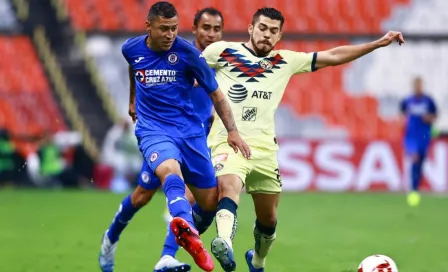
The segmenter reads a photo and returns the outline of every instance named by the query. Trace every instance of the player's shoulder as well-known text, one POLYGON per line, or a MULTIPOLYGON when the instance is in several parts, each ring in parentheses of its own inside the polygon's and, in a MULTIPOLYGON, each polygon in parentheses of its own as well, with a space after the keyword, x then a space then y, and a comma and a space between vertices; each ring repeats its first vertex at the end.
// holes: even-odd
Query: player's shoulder
POLYGON ((172 50, 177 50, 183 53, 195 53, 200 52, 194 45, 193 43, 182 37, 178 36, 177 35, 175 43, 173 46, 172 50))
POLYGON ((124 52, 128 52, 133 49, 141 45, 145 40, 147 36, 148 35, 142 35, 140 36, 128 38, 123 44, 122 47, 122 51, 124 52))
POLYGON ((238 48, 242 46, 242 44, 237 42, 219 41, 218 41, 209 45, 204 51, 210 52, 221 51, 221 52, 225 50, 226 49, 233 49, 237 50, 238 48))

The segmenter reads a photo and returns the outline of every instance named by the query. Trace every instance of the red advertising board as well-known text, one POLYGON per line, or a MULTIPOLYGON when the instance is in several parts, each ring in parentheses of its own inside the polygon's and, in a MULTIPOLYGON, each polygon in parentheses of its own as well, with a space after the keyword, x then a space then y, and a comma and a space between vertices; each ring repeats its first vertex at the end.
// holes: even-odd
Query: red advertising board
MULTIPOLYGON (((406 191, 409 183, 407 167, 408 162, 405 158, 401 142, 379 141, 326 140, 316 141, 309 141, 300 139, 280 139, 280 149, 278 155, 284 191, 301 191, 305 190, 334 191, 406 191)), ((437 140, 432 143, 424 168, 424 181, 422 186, 423 190, 434 192, 448 192, 448 140, 437 140)))

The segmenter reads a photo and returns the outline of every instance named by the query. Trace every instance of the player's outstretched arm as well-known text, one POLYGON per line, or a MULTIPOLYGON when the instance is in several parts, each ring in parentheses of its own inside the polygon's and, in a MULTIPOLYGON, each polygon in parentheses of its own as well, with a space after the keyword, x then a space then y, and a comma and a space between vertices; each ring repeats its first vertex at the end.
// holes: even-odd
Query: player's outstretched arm
POLYGON ((134 124, 136 123, 137 118, 135 106, 135 100, 136 96, 135 83, 134 74, 133 70, 131 66, 130 65, 128 71, 129 75, 130 87, 129 107, 128 113, 131 117, 134 124))
POLYGON ((397 41, 400 45, 405 42, 402 33, 394 31, 389 31, 386 35, 379 39, 373 42, 356 45, 350 45, 337 47, 329 50, 318 52, 315 67, 319 69, 329 66, 335 66, 347 63, 359 58, 379 48, 384 47, 390 45, 393 41, 397 41))
POLYGON ((222 91, 218 88, 217 90, 209 94, 213 102, 214 108, 218 115, 221 119, 228 133, 228 142, 230 146, 234 149, 235 153, 237 153, 239 148, 245 158, 249 159, 251 154, 250 149, 241 137, 238 132, 236 124, 229 104, 222 91))

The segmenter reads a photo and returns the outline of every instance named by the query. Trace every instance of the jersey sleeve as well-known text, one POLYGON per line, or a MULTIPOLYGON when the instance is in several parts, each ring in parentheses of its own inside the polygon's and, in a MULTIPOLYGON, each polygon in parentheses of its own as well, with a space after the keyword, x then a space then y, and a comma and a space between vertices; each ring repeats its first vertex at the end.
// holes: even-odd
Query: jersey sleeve
POLYGON ((297 74, 309 72, 313 72, 317 70, 315 65, 316 63, 317 56, 317 52, 309 53, 300 52, 288 51, 288 56, 290 60, 291 65, 290 65, 292 74, 297 74))
POLYGON ((437 110, 438 112, 436 104, 433 99, 429 99, 429 113, 432 114, 437 115, 437 110))
POLYGON ((225 45, 225 41, 219 41, 221 42, 216 42, 206 47, 202 54, 204 57, 208 65, 212 68, 216 70, 220 68, 218 62, 219 59, 221 54, 224 49, 225 45))
POLYGON ((405 114, 407 109, 406 110, 407 104, 405 99, 403 99, 400 104, 400 112, 403 114, 405 114))
POLYGON ((191 48, 187 54, 187 63, 192 72, 194 77, 202 88, 208 93, 211 93, 218 89, 218 84, 215 78, 215 74, 213 70, 208 66, 206 61, 203 55, 200 51, 195 48, 191 48))
POLYGON ((123 44, 121 49, 122 51, 122 53, 124 57, 128 63, 129 64, 131 63, 129 59, 129 43, 130 39, 127 39, 123 44))

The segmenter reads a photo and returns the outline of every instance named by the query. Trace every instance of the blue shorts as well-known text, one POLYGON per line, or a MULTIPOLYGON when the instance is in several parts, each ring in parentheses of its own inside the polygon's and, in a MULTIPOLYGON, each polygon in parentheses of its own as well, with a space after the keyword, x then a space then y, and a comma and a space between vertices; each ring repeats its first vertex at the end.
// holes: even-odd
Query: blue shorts
POLYGON ((415 154, 419 155, 422 159, 426 157, 430 145, 430 141, 426 140, 422 140, 410 138, 405 138, 404 141, 404 145, 405 151, 407 155, 415 155, 415 154))
POLYGON ((177 138, 166 136, 144 136, 138 138, 139 147, 145 159, 139 179, 139 185, 148 190, 152 190, 158 188, 161 184, 160 179, 156 177, 155 170, 161 163, 169 159, 176 159, 180 164, 185 183, 189 184, 198 188, 204 189, 216 187, 217 183, 213 166, 211 161, 209 148, 208 148, 205 133, 203 136, 187 138, 177 138))

